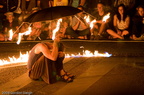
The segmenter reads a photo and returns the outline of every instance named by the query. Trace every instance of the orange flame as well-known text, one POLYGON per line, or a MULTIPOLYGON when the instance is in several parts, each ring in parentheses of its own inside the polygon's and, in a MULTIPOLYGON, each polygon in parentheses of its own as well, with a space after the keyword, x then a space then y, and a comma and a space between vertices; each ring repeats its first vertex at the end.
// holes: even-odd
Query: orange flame
POLYGON ((106 52, 107 53, 98 53, 98 51, 96 51, 93 53, 88 50, 86 50, 82 52, 84 53, 82 54, 78 53, 77 55, 71 54, 66 54, 66 58, 75 57, 109 57, 113 55, 106 52))
POLYGON ((60 28, 60 22, 62 22, 62 19, 58 19, 56 27, 53 31, 52 34, 53 32, 52 36, 52 40, 56 39, 55 38, 56 33, 60 28))
POLYGON ((28 60, 29 53, 27 51, 26 54, 22 54, 20 51, 20 55, 19 58, 15 58, 14 56, 12 57, 7 57, 9 58, 9 62, 8 60, 0 60, 0 66, 3 65, 11 64, 18 63, 27 62, 28 60))
POLYGON ((108 18, 109 20, 110 16, 110 13, 109 13, 105 15, 102 20, 104 22, 106 22, 108 18))
POLYGON ((9 40, 12 40, 13 34, 14 34, 12 30, 13 29, 9 30, 9 40))
POLYGON ((90 20, 90 16, 88 15, 89 16, 85 16, 84 18, 89 25, 91 29, 93 28, 94 24, 96 21, 95 19, 91 21, 90 20))
POLYGON ((21 40, 23 36, 24 35, 28 35, 32 32, 31 27, 28 27, 28 31, 27 31, 23 33, 19 33, 18 38, 17 44, 20 44, 21 40))
MULTIPOLYGON (((96 51, 93 53, 88 50, 84 50, 86 51, 83 51, 83 54, 77 53, 79 54, 74 55, 76 54, 65 54, 65 58, 69 58, 74 57, 74 58, 81 57, 109 57, 113 55, 106 52, 107 53, 98 53, 98 51, 96 51)), ((1 60, 0 58, 0 66, 2 66, 10 64, 21 63, 25 63, 25 65, 28 60, 29 54, 28 50, 25 54, 22 54, 20 51, 20 55, 19 58, 15 58, 14 56, 10 57, 7 58, 9 58, 9 62, 8 60, 1 60)))
POLYGON ((90 24, 90 16, 88 15, 89 16, 85 16, 84 18, 88 24, 89 22, 90 24))
POLYGON ((96 24, 96 20, 94 18, 94 20, 90 22, 90 28, 92 29, 94 25, 95 22, 96 24))

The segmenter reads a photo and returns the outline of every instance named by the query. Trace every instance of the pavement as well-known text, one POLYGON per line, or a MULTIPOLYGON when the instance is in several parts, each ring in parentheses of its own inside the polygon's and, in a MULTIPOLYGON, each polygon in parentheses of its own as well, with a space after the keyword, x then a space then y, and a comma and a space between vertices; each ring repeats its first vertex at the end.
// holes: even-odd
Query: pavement
MULTIPOLYGON (((98 50, 100 52, 107 52, 112 54, 112 56, 110 57, 88 57, 72 58, 68 58, 64 60, 64 66, 65 70, 75 75, 76 75, 76 77, 73 82, 69 83, 66 83, 62 81, 59 81, 53 84, 48 85, 42 81, 35 81, 30 79, 27 75, 26 68, 25 70, 25 65, 21 66, 17 66, 10 69, 11 70, 6 69, 2 71, 13 72, 15 68, 20 68, 20 70, 23 70, 19 76, 7 81, 0 85, 0 90, 2 95, 4 94, 23 95, 77 95, 144 95, 144 62, 144 58, 143 60, 144 54, 144 45, 143 41, 89 41, 80 41, 76 40, 66 41, 64 40, 62 41, 66 47, 66 52, 68 53, 81 52, 82 50, 86 50, 88 49, 92 51, 94 50, 98 50), (85 48, 80 48, 82 46, 85 48)), ((37 43, 38 42, 23 42, 21 46, 17 47, 18 48, 24 50, 26 50, 25 46, 26 47, 30 47, 26 49, 29 49, 33 45, 37 43)), ((2 44, 8 46, 6 45, 13 44, 14 43, 8 43, 6 44, 2 44)), ((0 73, 1 74, 2 69, 0 73)))

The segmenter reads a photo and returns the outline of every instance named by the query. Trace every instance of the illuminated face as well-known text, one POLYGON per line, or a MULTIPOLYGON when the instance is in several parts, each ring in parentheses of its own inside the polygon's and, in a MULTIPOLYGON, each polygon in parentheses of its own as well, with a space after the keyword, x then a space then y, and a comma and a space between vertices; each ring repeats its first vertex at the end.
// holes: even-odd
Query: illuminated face
POLYGON ((101 4, 99 4, 98 3, 97 8, 99 12, 103 11, 103 7, 105 7, 101 4))
POLYGON ((9 20, 13 20, 14 16, 13 18, 13 15, 8 15, 7 18, 9 20))
POLYGON ((125 13, 124 12, 123 6, 122 8, 121 5, 118 9, 118 12, 121 14, 125 13))
POLYGON ((140 16, 144 16, 144 9, 140 7, 139 9, 138 7, 138 13, 140 16))

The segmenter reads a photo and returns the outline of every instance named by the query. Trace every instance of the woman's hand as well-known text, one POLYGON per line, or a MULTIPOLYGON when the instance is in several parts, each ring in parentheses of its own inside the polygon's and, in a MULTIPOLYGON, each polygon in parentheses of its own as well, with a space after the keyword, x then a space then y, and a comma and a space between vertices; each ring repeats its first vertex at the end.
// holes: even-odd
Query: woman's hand
POLYGON ((57 46, 60 41, 62 37, 62 34, 61 33, 57 33, 55 38, 54 41, 54 46, 57 46))

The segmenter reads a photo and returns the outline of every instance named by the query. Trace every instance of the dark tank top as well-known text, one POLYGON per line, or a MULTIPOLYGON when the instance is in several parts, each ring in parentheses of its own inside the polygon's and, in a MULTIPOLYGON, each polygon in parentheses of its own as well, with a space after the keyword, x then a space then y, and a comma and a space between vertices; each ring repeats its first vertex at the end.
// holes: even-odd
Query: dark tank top
POLYGON ((31 53, 30 51, 29 56, 27 66, 28 69, 31 69, 33 65, 43 54, 42 53, 38 54, 35 54, 34 52, 35 48, 36 47, 32 48, 31 53))

